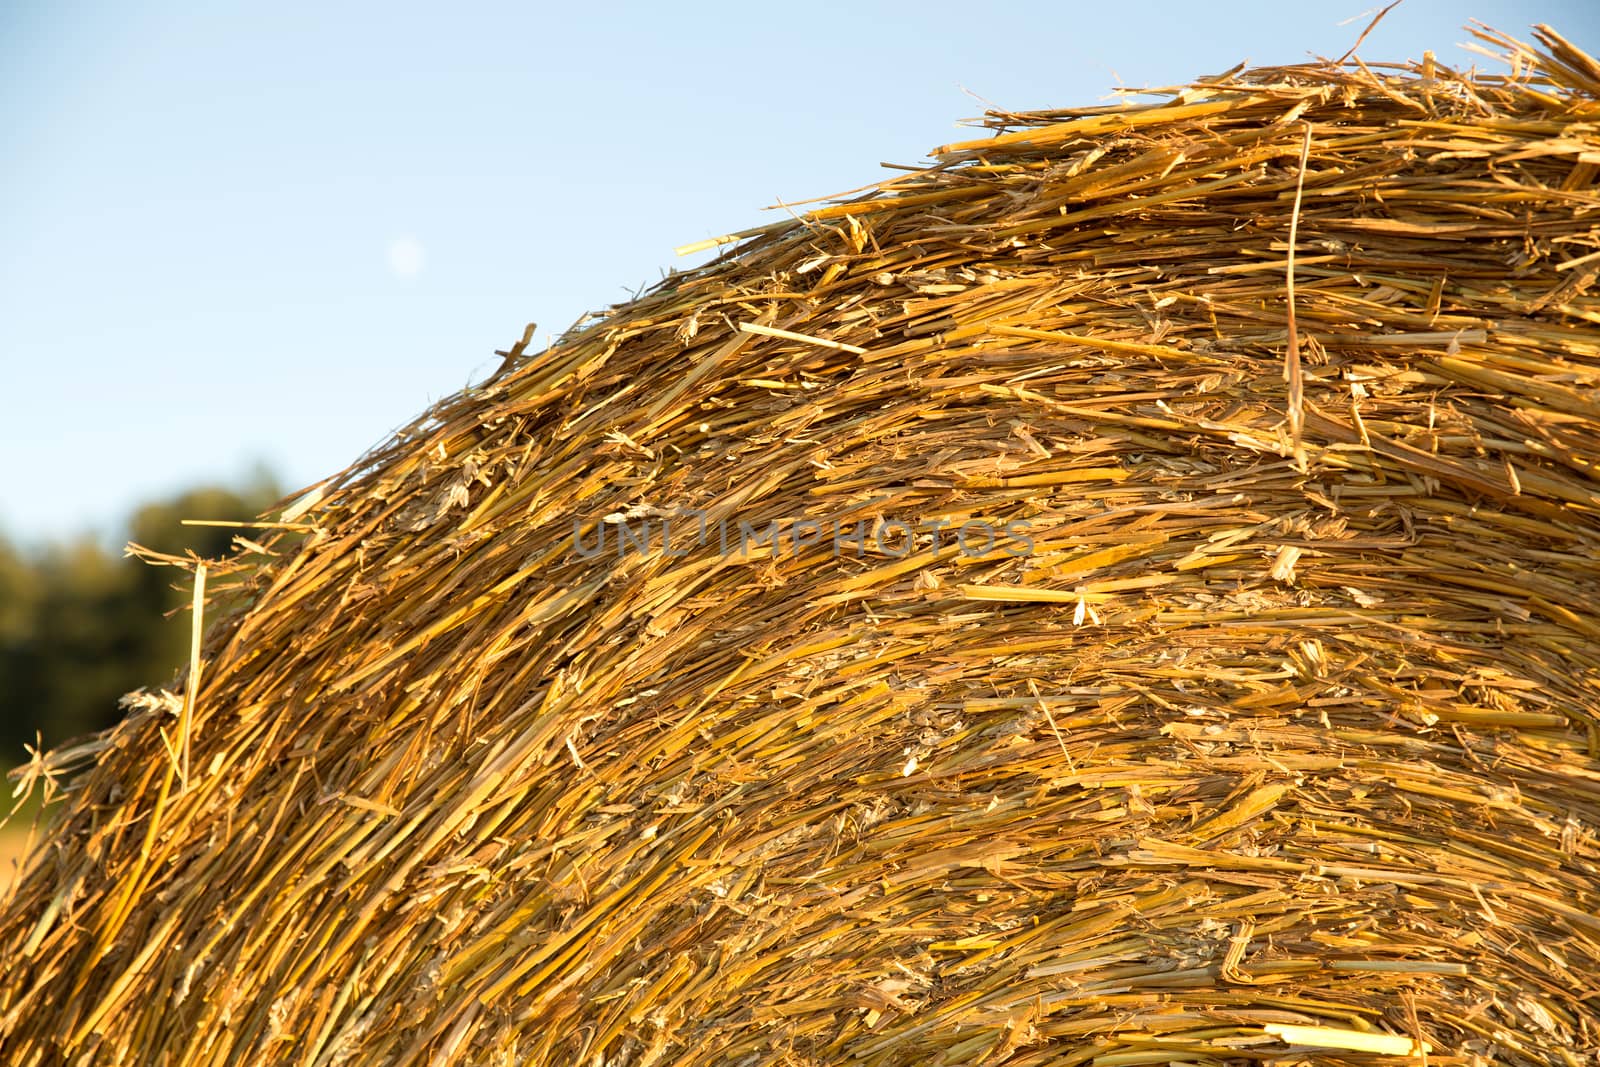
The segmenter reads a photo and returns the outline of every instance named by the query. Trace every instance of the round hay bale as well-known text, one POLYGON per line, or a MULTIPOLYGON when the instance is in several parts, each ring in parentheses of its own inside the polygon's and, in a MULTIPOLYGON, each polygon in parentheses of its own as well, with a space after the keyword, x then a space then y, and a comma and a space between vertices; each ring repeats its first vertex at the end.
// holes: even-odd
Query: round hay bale
POLYGON ((247 605, 212 626, 180 698, 154 693, 113 733, 33 764, 34 776, 92 761, 0 921, 0 1058, 9 1065, 461 1064, 1083 1064, 1359 1063, 1425 1053, 1431 1064, 1594 1064, 1600 1045, 1600 622, 1600 299, 1600 65, 1543 27, 1541 52, 1486 32, 1517 61, 1512 76, 1329 64, 1231 73, 1142 105, 991 117, 994 135, 938 150, 935 165, 773 227, 532 356, 519 344, 490 382, 454 397, 285 514, 286 527, 212 576, 247 605))

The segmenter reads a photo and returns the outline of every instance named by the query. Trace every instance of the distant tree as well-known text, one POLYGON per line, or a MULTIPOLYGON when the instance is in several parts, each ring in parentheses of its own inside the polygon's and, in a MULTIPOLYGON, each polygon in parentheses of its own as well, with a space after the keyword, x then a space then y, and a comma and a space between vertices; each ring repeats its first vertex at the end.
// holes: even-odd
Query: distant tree
MULTIPOLYGON (((139 687, 170 685, 187 656, 190 619, 186 612, 174 614, 190 597, 188 572, 121 556, 86 538, 26 552, 0 540, 0 766, 20 762, 37 734, 48 748, 112 725, 120 718, 119 697, 139 687)), ((246 521, 257 516, 282 495, 272 478, 262 472, 241 488, 203 486, 137 508, 126 524, 130 540, 157 552, 214 559, 229 554, 236 529, 182 524, 183 519, 246 521)))

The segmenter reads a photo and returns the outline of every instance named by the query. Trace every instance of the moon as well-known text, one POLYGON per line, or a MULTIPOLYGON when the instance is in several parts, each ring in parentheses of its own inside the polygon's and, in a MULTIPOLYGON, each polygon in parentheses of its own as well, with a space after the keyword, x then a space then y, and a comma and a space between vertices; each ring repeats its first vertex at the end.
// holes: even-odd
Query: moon
POLYGON ((413 279, 419 275, 425 264, 425 252, 421 243, 414 237, 408 235, 395 238, 390 241, 387 248, 387 261, 390 272, 397 278, 404 280, 413 279))

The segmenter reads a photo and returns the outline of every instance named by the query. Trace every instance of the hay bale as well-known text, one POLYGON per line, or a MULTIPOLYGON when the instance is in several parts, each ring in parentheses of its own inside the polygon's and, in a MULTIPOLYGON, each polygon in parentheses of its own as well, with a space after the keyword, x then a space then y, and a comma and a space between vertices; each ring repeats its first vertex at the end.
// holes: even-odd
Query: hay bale
POLYGON ((212 628, 185 699, 155 697, 112 734, 32 767, 53 773, 91 755, 50 841, 0 920, 0 1051, 6 1064, 946 1064, 1363 1063, 1428 1047, 1431 1063, 1594 1064, 1600 1045, 1600 626, 1599 335, 1600 65, 1543 27, 1541 53, 1486 32, 1517 64, 1512 76, 1327 64, 1227 74, 1144 105, 990 117, 994 136, 940 149, 935 166, 741 238, 730 255, 661 286, 445 403, 289 514, 289 530, 237 560, 222 582, 250 604, 212 628))

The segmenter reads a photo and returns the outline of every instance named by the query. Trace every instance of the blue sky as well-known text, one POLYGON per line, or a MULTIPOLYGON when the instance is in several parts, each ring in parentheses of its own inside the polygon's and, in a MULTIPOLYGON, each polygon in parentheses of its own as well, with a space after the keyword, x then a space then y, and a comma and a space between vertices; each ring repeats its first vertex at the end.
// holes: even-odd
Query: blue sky
MULTIPOLYGON (((262 461, 293 488, 337 471, 434 401, 482 378, 530 320, 541 338, 694 260, 675 259, 673 247, 770 220, 763 206, 841 191, 882 177, 878 162, 915 163, 990 101, 1011 110, 1096 104, 1116 85, 1174 84, 1245 60, 1277 64, 1344 52, 1377 9, 1362 0, 1249 2, 724 4, 83 3, 10 0, 0 11, 0 534, 26 541, 88 531, 112 539, 133 503, 204 480, 237 480, 262 461)), ((1600 50, 1600 7, 1591 0, 1405 0, 1361 46, 1366 60, 1417 58, 1430 47, 1443 63, 1491 65, 1456 48, 1471 17, 1526 38, 1529 23, 1548 22, 1591 51, 1600 50)))

